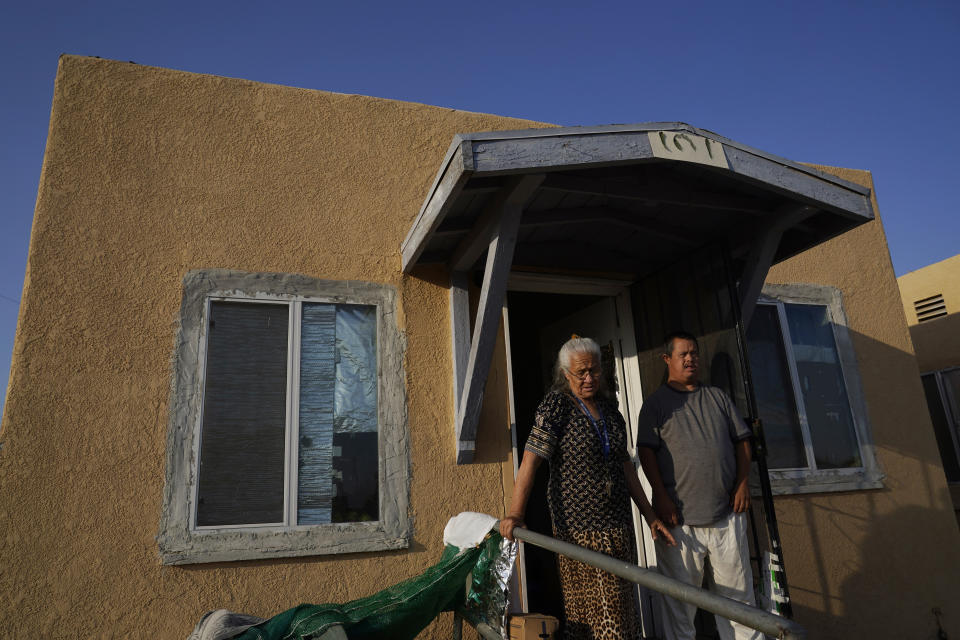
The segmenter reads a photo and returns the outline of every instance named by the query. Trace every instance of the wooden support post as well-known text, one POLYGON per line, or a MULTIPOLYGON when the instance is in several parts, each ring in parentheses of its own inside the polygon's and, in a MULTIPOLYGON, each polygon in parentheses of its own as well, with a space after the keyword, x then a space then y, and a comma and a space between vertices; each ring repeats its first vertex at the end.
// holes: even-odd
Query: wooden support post
MULTIPOLYGON (((523 176, 513 180, 508 193, 503 197, 500 215, 493 225, 491 234, 487 241, 487 255, 483 281, 463 386, 457 410, 456 426, 457 462, 461 464, 472 462, 474 457, 476 433, 485 385, 491 362, 518 231, 520 219, 526 202, 545 177, 541 174, 523 176)), ((457 341, 454 336, 454 349, 457 341)))
POLYGON ((772 220, 756 234, 756 238, 739 281, 738 291, 741 305, 741 319, 744 329, 748 328, 751 318, 783 233, 790 227, 807 218, 818 210, 812 206, 791 204, 781 208, 771 214, 772 220))
POLYGON ((461 397, 468 364, 470 350, 469 285, 469 273, 461 271, 455 271, 451 273, 450 297, 453 373, 454 409, 455 416, 459 413, 461 397))

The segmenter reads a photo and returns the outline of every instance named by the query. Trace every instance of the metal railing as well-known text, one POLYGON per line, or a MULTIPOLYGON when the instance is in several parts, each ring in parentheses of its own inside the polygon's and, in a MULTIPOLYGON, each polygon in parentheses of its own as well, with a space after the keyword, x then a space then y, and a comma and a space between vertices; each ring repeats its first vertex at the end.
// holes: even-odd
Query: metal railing
POLYGON ((504 640, 500 634, 486 623, 482 622, 475 622, 463 616, 459 611, 454 611, 454 625, 453 640, 462 640, 462 626, 464 619, 475 628, 481 638, 488 640, 504 640))
MULTIPOLYGON (((793 621, 665 576, 657 572, 539 533, 518 527, 514 529, 514 535, 517 539, 598 568, 659 593, 687 603, 759 631, 768 636, 785 640, 805 640, 807 634, 803 627, 793 621)), ((475 626, 482 637, 496 640, 500 635, 487 625, 481 623, 475 626)), ((457 614, 454 627, 454 638, 459 639, 461 617, 457 614)))

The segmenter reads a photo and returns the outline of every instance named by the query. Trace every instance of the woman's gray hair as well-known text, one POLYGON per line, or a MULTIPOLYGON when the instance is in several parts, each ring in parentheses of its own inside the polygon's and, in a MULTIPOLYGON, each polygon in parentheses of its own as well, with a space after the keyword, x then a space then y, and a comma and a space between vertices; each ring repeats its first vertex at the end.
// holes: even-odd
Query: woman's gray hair
POLYGON ((577 354, 592 355, 598 363, 602 364, 602 359, 600 347, 593 339, 582 337, 573 337, 560 348, 554 369, 554 376, 550 391, 568 391, 570 387, 564 373, 568 369, 571 357, 577 354))

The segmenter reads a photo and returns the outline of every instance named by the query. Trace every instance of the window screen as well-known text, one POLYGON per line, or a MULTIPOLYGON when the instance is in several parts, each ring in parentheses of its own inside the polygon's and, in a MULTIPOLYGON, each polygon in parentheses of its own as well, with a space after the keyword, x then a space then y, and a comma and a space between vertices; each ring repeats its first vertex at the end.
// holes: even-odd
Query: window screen
POLYGON ((205 387, 198 481, 197 526, 283 522, 286 406, 288 343, 288 305, 212 302, 208 330, 205 387))

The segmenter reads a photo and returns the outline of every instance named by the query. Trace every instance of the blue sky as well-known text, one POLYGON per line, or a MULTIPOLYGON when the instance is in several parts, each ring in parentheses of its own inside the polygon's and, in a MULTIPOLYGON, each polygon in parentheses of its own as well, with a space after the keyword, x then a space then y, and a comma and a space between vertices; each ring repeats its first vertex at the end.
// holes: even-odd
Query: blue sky
POLYGON ((6 387, 58 57, 62 52, 301 87, 405 100, 568 125, 683 121, 792 160, 872 170, 896 275, 960 253, 960 217, 954 192, 960 159, 960 4, 947 2, 640 2, 324 3, 256 2, 54 2, 4 3, 0 9, 0 274, 0 389, 6 387))

